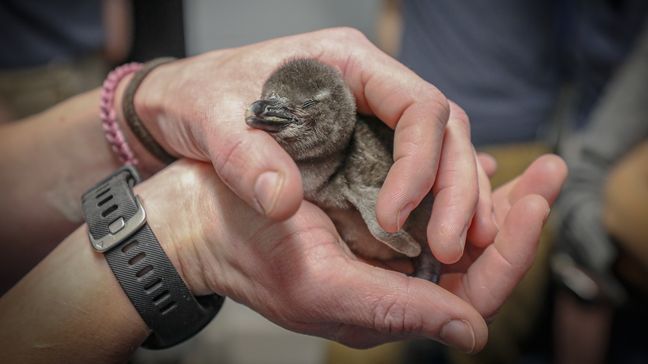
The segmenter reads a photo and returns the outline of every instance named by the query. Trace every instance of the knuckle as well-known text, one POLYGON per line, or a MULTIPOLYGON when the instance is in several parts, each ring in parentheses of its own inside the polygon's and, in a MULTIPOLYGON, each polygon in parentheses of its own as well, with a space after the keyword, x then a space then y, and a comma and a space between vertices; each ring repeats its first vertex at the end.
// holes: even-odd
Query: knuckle
POLYGON ((414 314, 409 307, 410 300, 409 295, 400 295, 396 294, 383 297, 377 301, 372 310, 373 324, 376 331, 390 335, 395 334, 418 334, 421 330, 421 319, 414 314))
POLYGON ((221 153, 212 157, 213 164, 220 177, 228 184, 236 179, 236 177, 240 172, 244 166, 246 157, 245 159, 246 144, 244 140, 239 139, 237 140, 228 141, 221 153))
POLYGON ((425 125, 422 123, 415 122, 417 123, 402 123, 397 126, 397 144, 395 148, 394 160, 397 162, 401 160, 401 158, 415 156, 421 150, 420 147, 426 143, 427 134, 425 125))
POLYGON ((443 122, 445 126, 448 122, 450 114, 450 103, 448 99, 439 91, 435 89, 436 90, 434 99, 436 103, 436 107, 438 110, 439 116, 439 120, 443 122))
POLYGON ((467 130, 470 130, 470 120, 468 115, 465 110, 455 103, 453 101, 450 105, 450 113, 452 121, 456 123, 461 127, 467 130))
POLYGON ((414 97, 417 102, 421 102, 428 107, 431 111, 430 113, 433 117, 422 119, 441 124, 444 128, 447 124, 451 113, 451 106, 450 102, 441 91, 432 85, 424 81, 415 92, 414 97))
POLYGON ((331 35, 337 38, 340 38, 344 40, 348 40, 365 43, 363 42, 369 42, 369 41, 365 34, 361 31, 355 28, 351 27, 339 27, 330 29, 331 35))
POLYGON ((391 297, 382 298, 374 307, 372 313, 374 328, 380 332, 390 334, 397 332, 401 332, 404 328, 405 324, 405 311, 403 307, 396 298, 389 296, 391 297))

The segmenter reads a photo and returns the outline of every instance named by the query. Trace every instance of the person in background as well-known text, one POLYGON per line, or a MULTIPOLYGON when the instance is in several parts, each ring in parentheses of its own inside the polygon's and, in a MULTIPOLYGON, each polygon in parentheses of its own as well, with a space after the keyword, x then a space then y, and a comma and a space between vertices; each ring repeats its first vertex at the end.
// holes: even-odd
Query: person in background
POLYGON ((76 0, 26 1, 7 0, 0 3, 0 46, 4 50, 0 55, 0 121, 17 120, 41 111, 72 96, 99 86, 105 76, 110 65, 124 60, 130 49, 132 28, 130 2, 126 0, 98 0, 80 1, 76 0))
POLYGON ((641 308, 646 306, 648 286, 644 278, 648 268, 648 235, 645 228, 648 178, 647 148, 648 134, 648 26, 646 26, 634 51, 607 88, 604 95, 591 115, 591 120, 585 129, 564 141, 563 153, 571 172, 557 205, 555 218, 557 227, 556 252, 552 260, 552 267, 561 285, 556 297, 554 326, 556 363, 586 362, 591 363, 630 363, 643 360, 648 356, 645 343, 648 338, 641 326, 648 318, 641 308))
POLYGON ((162 56, 185 57, 185 51, 182 0, 157 1, 145 0, 56 0, 49 1, 9 0, 0 3, 0 47, 4 50, 0 55, 0 122, 20 119, 41 111, 75 95, 99 86, 110 67, 126 61, 144 62, 162 56))

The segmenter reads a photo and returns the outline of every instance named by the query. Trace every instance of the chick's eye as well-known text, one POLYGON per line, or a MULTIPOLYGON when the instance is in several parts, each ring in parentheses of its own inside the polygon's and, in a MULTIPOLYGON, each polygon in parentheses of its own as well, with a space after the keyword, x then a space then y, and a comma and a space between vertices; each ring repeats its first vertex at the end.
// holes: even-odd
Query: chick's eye
POLYGON ((309 99, 303 102, 305 103, 302 104, 302 108, 308 108, 316 104, 317 102, 318 101, 311 99, 309 99))

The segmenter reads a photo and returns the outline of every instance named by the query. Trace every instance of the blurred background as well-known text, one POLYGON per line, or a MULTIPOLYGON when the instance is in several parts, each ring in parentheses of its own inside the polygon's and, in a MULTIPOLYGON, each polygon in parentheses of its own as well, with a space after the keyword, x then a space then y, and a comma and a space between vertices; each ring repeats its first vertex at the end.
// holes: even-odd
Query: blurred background
POLYGON ((491 179, 494 188, 522 172, 530 162, 543 153, 555 152, 567 160, 571 174, 544 232, 535 264, 490 326, 490 342, 483 352, 471 357, 426 340, 387 344, 370 350, 354 350, 320 339, 292 333, 277 326, 245 307, 228 300, 220 314, 199 336, 175 348, 158 352, 139 350, 132 363, 644 363, 648 362, 648 282, 648 116, 648 2, 644 0, 355 0, 211 0, 2 0, 0 10, 0 122, 16 122, 74 95, 99 86, 110 68, 128 61, 146 61, 159 56, 186 56, 334 26, 349 26, 360 29, 369 39, 437 87, 466 110, 471 118, 472 138, 478 150, 490 153, 498 159, 498 173, 491 179))

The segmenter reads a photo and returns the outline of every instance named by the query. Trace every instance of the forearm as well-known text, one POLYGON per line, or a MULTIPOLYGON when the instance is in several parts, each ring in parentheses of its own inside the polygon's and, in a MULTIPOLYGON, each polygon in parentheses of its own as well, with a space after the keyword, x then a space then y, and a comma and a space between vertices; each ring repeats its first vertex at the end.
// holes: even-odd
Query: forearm
POLYGON ((94 91, 73 98, 43 113, 3 127, 0 148, 0 164, 2 171, 0 205, 10 213, 0 222, 2 241, 39 242, 45 240, 59 241, 81 222, 80 195, 91 185, 118 165, 103 135, 98 114, 99 91, 94 91))
POLYGON ((624 242, 624 247, 643 262, 648 262, 648 250, 645 243, 648 239, 648 228, 644 222, 648 213, 648 142, 644 142, 625 158, 611 173, 606 185, 604 219, 605 225, 610 233, 624 242))
POLYGON ((117 282, 103 256, 94 252, 89 245, 85 227, 78 229, 5 295, 0 300, 0 343, 3 362, 14 363, 87 363, 124 362, 147 336, 148 330, 117 282))
POLYGON ((0 134, 0 169, 2 174, 0 180, 0 202, 3 217, 0 221, 0 247, 3 252, 0 262, 0 292, 4 292, 41 259, 59 242, 81 223, 80 196, 91 185, 118 165, 105 140, 98 115, 99 91, 94 91, 70 99, 44 112, 24 120, 2 126, 0 134))
MULTIPOLYGON (((33 236, 26 237, 24 229, 15 225, 28 222, 43 231, 48 239, 57 238, 50 233, 60 232, 59 241, 81 222, 80 195, 95 183, 120 165, 106 140, 99 116, 99 89, 72 98, 42 113, 2 127, 0 135, 0 167, 2 171, 0 189, 13 192, 0 194, 0 205, 12 211, 11 215, 0 221, 1 240, 19 237, 34 241, 33 236)), ((137 168, 147 177, 164 166, 153 158, 132 135, 121 114, 121 96, 130 77, 126 77, 120 84, 115 96, 116 102, 115 109, 118 113, 118 121, 124 134, 140 163, 137 168)))
MULTIPOLYGON (((3 251, 0 267, 0 293, 9 287, 43 257, 59 242, 81 223, 80 196, 96 182, 121 165, 106 141, 99 116, 99 91, 95 90, 70 99, 44 112, 21 121, 2 126, 0 130, 0 199, 3 218, 0 222, 0 246, 3 251)), ((122 129, 140 162, 139 169, 147 176, 162 167, 133 137, 120 116, 119 119, 122 129)), ((116 98, 120 99, 127 80, 120 84, 116 98)))
MULTIPOLYGON (((79 228, 68 237, 17 284, 0 299, 0 362, 19 363, 36 363, 40 362, 75 363, 125 362, 132 353, 148 336, 148 329, 121 288, 102 254, 96 252, 91 248, 85 225, 79 228)), ((194 280, 187 280, 184 273, 201 266, 190 256, 181 260, 189 267, 183 267, 177 251, 184 249, 192 252, 192 242, 201 240, 201 229, 191 222, 199 212, 208 211, 195 196, 202 192, 210 197, 211 184, 204 191, 196 181, 209 167, 198 168, 186 162, 181 162, 136 187, 135 192, 141 199, 147 211, 147 221, 168 257, 191 291, 201 295, 212 292, 194 280), (183 214, 178 215, 178 205, 183 206, 183 214), (188 190, 196 195, 184 193, 188 190)))

